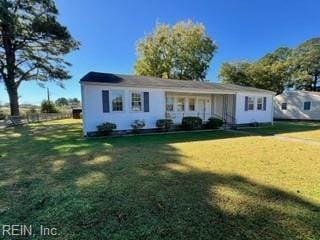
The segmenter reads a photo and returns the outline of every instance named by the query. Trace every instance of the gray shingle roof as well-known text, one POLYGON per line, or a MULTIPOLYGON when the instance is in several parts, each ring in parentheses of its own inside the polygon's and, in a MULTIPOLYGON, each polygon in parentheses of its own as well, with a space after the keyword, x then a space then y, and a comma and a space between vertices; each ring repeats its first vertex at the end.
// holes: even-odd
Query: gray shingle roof
POLYGON ((250 87, 246 87, 233 84, 229 84, 219 83, 184 80, 165 79, 154 77, 150 77, 131 75, 116 74, 108 73, 90 72, 80 79, 80 82, 100 83, 104 83, 109 86, 126 87, 131 87, 140 88, 144 87, 153 88, 169 89, 190 90, 212 91, 215 92, 245 92, 262 93, 275 94, 273 92, 266 90, 250 87))

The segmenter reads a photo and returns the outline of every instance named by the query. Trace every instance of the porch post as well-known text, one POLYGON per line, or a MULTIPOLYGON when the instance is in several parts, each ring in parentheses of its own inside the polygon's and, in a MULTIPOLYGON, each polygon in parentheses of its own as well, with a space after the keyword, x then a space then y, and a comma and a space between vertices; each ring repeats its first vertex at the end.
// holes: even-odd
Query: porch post
POLYGON ((215 111, 214 106, 214 94, 212 94, 211 97, 211 117, 215 116, 214 115, 214 109, 215 111))
POLYGON ((236 116, 235 118, 236 114, 236 94, 234 94, 233 97, 233 108, 232 112, 233 120, 232 119, 233 124, 236 124, 236 116))
POLYGON ((167 107, 166 109, 167 103, 167 91, 165 91, 165 95, 164 106, 165 110, 164 108, 165 112, 164 110, 165 114, 165 117, 164 117, 167 121, 167 114, 168 116, 167 111, 167 107))
POLYGON ((272 117, 271 121, 273 121, 271 123, 273 127, 274 124, 274 99, 275 95, 273 93, 271 96, 271 119, 272 117))
POLYGON ((222 99, 222 117, 225 122, 227 122, 226 113, 226 96, 227 95, 223 94, 222 99))

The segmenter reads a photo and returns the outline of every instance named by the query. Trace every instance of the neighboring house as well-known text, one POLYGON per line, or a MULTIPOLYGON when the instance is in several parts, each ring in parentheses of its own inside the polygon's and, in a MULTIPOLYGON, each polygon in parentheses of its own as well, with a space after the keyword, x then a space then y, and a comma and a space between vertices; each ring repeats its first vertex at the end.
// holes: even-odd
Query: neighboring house
POLYGON ((320 92, 302 91, 290 91, 277 95, 274 99, 274 116, 276 119, 311 120, 320 120, 320 92))
POLYGON ((224 84, 196 81, 175 80, 152 77, 135 76, 106 73, 89 72, 80 81, 81 85, 83 117, 84 135, 96 131, 96 126, 104 122, 111 122, 117 125, 117 130, 131 130, 131 123, 135 120, 144 120, 146 124, 145 129, 151 129, 156 128, 156 120, 167 118, 172 119, 175 124, 180 124, 183 116, 198 116, 205 122, 208 118, 213 117, 222 119, 225 123, 238 125, 254 123, 273 123, 273 102, 274 92, 248 87, 239 86, 231 84, 224 84))

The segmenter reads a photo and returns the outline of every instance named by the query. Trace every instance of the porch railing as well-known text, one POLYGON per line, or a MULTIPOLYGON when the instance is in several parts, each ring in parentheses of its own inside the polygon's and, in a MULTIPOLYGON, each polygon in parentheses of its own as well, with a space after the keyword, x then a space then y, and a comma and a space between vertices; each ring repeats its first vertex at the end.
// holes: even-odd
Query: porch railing
POLYGON ((174 123, 179 123, 181 122, 183 117, 188 117, 190 116, 195 117, 199 117, 205 122, 210 118, 212 117, 217 118, 222 120, 225 126, 233 128, 236 126, 236 118, 230 113, 225 113, 224 116, 220 116, 220 115, 214 113, 204 112, 167 112, 166 114, 166 118, 168 119, 172 119, 174 123))
POLYGON ((166 114, 166 118, 174 120, 181 121, 183 117, 200 117, 203 121, 207 121, 208 119, 208 118, 212 117, 212 115, 211 113, 203 112, 187 112, 189 113, 183 112, 167 112, 166 114))

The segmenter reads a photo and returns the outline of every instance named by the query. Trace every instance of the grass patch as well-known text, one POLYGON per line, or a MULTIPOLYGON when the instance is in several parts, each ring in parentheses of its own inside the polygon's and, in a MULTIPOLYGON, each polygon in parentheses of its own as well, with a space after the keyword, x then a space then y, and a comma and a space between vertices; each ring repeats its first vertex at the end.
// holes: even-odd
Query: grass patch
POLYGON ((268 126, 253 128, 242 128, 243 130, 258 134, 265 135, 278 135, 285 136, 302 139, 312 140, 316 141, 320 141, 320 121, 276 121, 273 126, 268 126))
POLYGON ((253 127, 247 128, 241 128, 241 129, 249 131, 253 133, 269 135, 282 134, 294 133, 301 132, 309 131, 320 130, 320 120, 319 122, 303 121, 275 121, 273 125, 264 126, 252 128, 253 127))
POLYGON ((222 131, 181 133, 158 135, 106 138, 85 140, 81 136, 81 122, 76 120, 62 120, 8 129, 0 133, 0 224, 24 224, 43 225, 57 228, 60 234, 56 239, 320 239, 320 175, 319 148, 312 146, 256 136, 250 136, 222 131))

